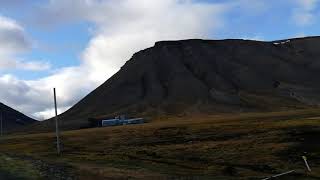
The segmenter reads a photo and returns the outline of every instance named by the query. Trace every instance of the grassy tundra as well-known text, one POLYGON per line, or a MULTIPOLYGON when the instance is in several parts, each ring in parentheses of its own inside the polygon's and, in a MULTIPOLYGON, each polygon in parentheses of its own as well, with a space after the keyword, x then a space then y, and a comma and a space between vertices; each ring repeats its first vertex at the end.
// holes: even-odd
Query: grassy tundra
POLYGON ((24 135, 10 135, 1 139, 0 148, 0 173, 13 174, 25 179, 135 179, 259 179, 291 170, 297 170, 293 174, 285 176, 282 179, 320 179, 320 109, 311 109, 281 112, 261 113, 250 113, 208 116, 201 116, 173 118, 162 118, 156 119, 150 123, 140 125, 122 126, 68 131, 62 133, 63 153, 60 157, 56 156, 54 143, 55 137, 53 133, 48 133, 24 135), (303 155, 307 156, 312 172, 307 172, 302 159, 303 155), (10 164, 11 169, 2 164, 10 164))

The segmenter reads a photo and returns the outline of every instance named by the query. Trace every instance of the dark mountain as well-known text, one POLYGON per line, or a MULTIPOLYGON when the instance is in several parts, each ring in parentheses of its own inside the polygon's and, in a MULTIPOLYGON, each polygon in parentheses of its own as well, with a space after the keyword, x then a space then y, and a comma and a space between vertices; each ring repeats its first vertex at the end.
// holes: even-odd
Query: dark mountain
POLYGON ((0 121, 2 117, 2 122, 3 132, 6 133, 20 128, 33 123, 37 121, 7 106, 1 103, 0 104, 0 121))
POLYGON ((174 115, 188 113, 209 113, 243 111, 264 111, 306 107, 319 105, 320 99, 320 37, 315 37, 266 42, 243 40, 190 40, 157 42, 155 46, 136 53, 116 74, 70 109, 60 116, 63 126, 76 128, 87 124, 88 118, 96 118, 123 113, 142 116, 165 115, 174 115))

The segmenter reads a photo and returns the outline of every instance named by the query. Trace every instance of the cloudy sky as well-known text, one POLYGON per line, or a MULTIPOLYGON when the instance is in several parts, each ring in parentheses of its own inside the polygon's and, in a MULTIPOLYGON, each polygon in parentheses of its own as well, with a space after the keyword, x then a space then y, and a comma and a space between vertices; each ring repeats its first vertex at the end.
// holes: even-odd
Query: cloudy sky
POLYGON ((319 0, 40 0, 0 0, 0 101, 32 117, 42 120, 53 115, 52 106, 52 88, 57 87, 60 113, 65 111, 119 70, 122 65, 137 51, 154 45, 157 40, 171 40, 195 38, 216 39, 234 38, 263 40, 267 41, 295 37, 319 35, 320 29, 318 22, 320 14, 319 0))

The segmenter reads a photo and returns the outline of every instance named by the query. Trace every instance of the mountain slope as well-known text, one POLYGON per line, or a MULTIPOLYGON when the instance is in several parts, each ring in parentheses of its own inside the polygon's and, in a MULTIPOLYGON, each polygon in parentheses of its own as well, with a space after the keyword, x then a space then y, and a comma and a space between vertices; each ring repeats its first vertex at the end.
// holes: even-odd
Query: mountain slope
POLYGON ((2 115, 2 119, 3 131, 4 133, 9 132, 33 123, 37 121, 7 106, 1 103, 0 104, 0 120, 2 115))
POLYGON ((63 126, 75 128, 85 125, 88 119, 94 117, 102 117, 117 113, 154 115, 159 114, 170 114, 174 115, 182 113, 202 112, 206 113, 259 110, 276 110, 290 108, 298 108, 317 105, 320 101, 320 83, 318 79, 320 75, 320 37, 315 37, 269 42, 242 40, 190 40, 157 42, 155 46, 136 53, 121 69, 120 71, 70 109, 60 116, 63 126))

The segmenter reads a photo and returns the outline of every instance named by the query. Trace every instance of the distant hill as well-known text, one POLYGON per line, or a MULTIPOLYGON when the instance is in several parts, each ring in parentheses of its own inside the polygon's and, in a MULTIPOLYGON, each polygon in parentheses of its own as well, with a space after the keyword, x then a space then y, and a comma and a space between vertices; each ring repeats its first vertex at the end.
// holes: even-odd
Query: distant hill
POLYGON ((320 37, 315 37, 304 38, 267 42, 244 40, 190 40, 157 42, 155 46, 136 53, 116 74, 70 109, 60 116, 62 126, 66 128, 78 128, 87 124, 89 118, 101 118, 122 113, 139 116, 168 115, 176 115, 192 113, 208 113, 250 111, 267 111, 309 107, 318 105, 320 101, 320 37))
POLYGON ((3 132, 6 133, 20 128, 33 123, 37 121, 15 110, 7 106, 2 103, 0 103, 0 117, 2 114, 3 126, 3 132))

